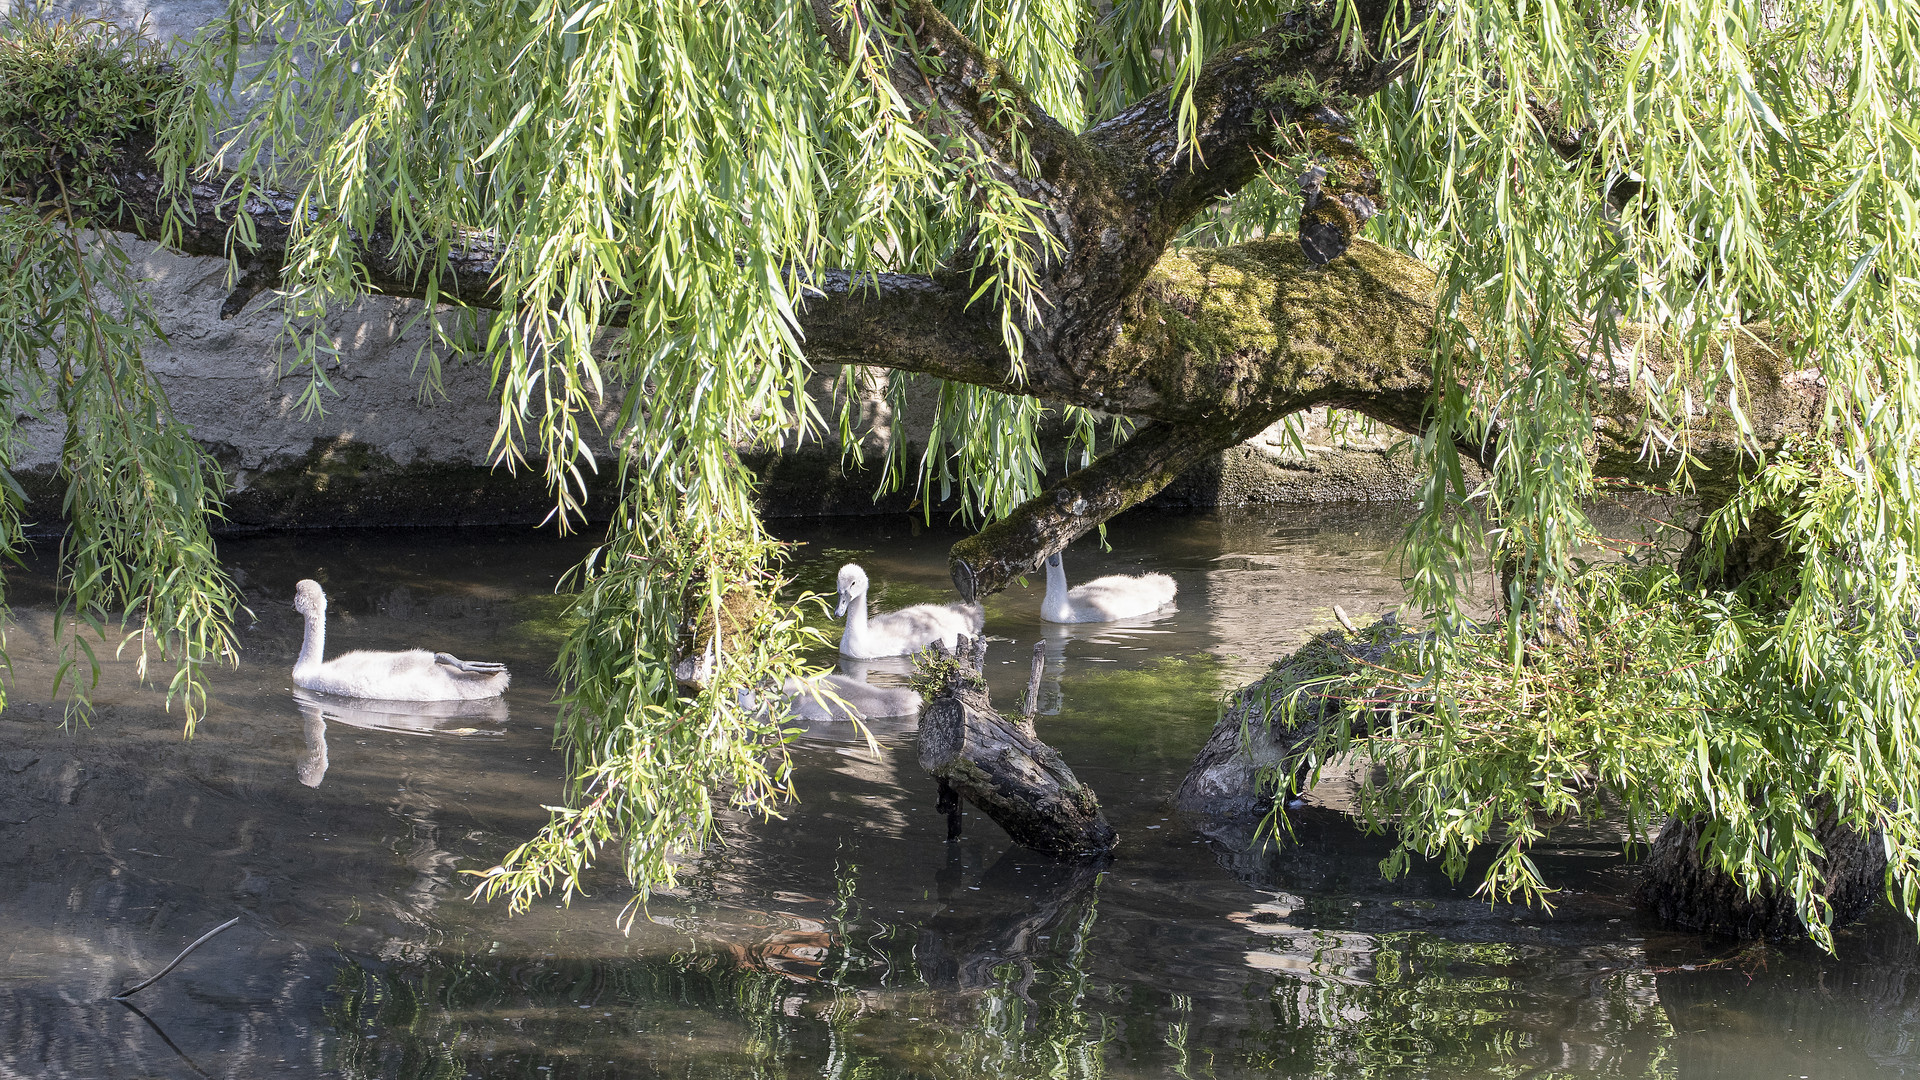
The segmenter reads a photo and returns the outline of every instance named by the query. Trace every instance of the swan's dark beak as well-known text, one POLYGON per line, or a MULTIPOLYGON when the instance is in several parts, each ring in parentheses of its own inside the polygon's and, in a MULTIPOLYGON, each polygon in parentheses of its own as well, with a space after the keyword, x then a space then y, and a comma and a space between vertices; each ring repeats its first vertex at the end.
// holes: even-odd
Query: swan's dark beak
POLYGON ((851 600, 845 594, 841 594, 834 613, 836 617, 843 617, 851 600))

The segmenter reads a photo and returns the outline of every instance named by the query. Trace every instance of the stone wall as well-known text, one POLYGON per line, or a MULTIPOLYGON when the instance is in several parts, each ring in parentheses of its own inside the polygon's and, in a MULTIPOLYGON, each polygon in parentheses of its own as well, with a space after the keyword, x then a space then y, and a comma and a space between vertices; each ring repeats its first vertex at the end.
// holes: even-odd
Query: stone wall
MULTIPOLYGON (((448 358, 440 394, 426 393, 418 365, 426 335, 416 302, 371 298, 331 319, 341 358, 327 372, 338 394, 324 400, 324 413, 310 416, 297 402, 306 377, 283 378, 275 351, 281 316, 271 297, 256 298, 238 317, 222 322, 217 311, 227 292, 223 261, 181 257, 136 242, 130 247, 153 290, 166 339, 148 348, 149 362, 176 411, 228 473, 230 528, 531 522, 545 518, 550 502, 538 476, 488 466, 498 412, 484 367, 448 358)), ((1303 455, 1272 430, 1191 471, 1154 502, 1165 507, 1199 507, 1273 501, 1389 500, 1411 497, 1418 477, 1387 451, 1389 437, 1329 431, 1323 415, 1307 418, 1303 455)), ((762 508, 771 516, 894 512, 912 503, 911 492, 874 500, 877 472, 844 469, 837 450, 814 443, 752 458, 766 481, 762 508)), ((105 1, 63 4, 71 13, 102 16, 124 24, 143 22, 163 42, 187 35, 224 9, 224 0, 105 1)), ((26 424, 29 449, 18 474, 30 497, 29 516, 43 530, 57 528, 60 491, 56 466, 63 427, 58 417, 26 424)), ((872 448, 923 432, 930 401, 912 402, 906 417, 893 417, 878 394, 879 380, 864 380, 857 408, 872 448)), ((832 377, 815 380, 823 415, 835 415, 832 377)), ((592 509, 605 510, 608 470, 603 468, 592 509)))

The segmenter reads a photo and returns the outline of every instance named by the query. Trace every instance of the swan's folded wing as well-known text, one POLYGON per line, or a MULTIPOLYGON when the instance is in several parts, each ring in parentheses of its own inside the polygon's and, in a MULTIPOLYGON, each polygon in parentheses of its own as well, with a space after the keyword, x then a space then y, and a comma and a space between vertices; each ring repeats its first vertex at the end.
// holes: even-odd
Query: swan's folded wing
POLYGON ((971 635, 978 635, 982 632, 984 625, 984 610, 982 606, 976 603, 954 603, 947 605, 947 609, 957 614, 964 620, 967 632, 971 635))
POLYGON ((1138 576, 1114 575, 1098 578, 1076 587, 1069 592, 1069 601, 1076 609, 1099 613, 1107 618, 1123 618, 1151 612, 1172 602, 1176 593, 1175 582, 1165 574, 1152 573, 1138 576))
POLYGON ((506 671, 504 663, 488 662, 464 661, 448 653, 441 652, 433 655, 436 663, 467 673, 486 675, 495 674, 506 671))

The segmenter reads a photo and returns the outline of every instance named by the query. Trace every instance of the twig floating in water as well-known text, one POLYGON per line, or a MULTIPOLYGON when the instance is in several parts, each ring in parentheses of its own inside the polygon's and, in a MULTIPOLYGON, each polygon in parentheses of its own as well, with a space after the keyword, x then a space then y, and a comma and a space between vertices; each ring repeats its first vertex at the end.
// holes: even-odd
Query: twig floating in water
POLYGON ((206 933, 189 945, 159 972, 141 983, 113 996, 112 1000, 123 1001, 160 980, 173 970, 189 955, 207 941, 240 921, 240 917, 236 916, 206 933))

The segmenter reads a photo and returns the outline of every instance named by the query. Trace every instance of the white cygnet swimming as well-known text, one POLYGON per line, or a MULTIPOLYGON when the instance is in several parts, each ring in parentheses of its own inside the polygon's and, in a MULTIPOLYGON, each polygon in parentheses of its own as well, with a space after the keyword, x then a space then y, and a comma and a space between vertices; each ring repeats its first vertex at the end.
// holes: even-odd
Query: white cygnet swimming
POLYGON ((1041 620, 1053 623, 1076 623, 1112 621, 1151 613, 1173 602, 1177 586, 1171 577, 1161 573, 1104 576, 1068 589, 1061 554, 1055 552, 1046 559, 1047 586, 1041 609, 1041 620))
POLYGON ((510 676, 503 664, 461 661, 449 654, 417 649, 391 652, 355 651, 324 661, 326 596, 318 582, 304 579, 297 584, 294 606, 305 618, 305 637, 292 673, 294 683, 302 688, 349 697, 405 701, 473 700, 499 696, 508 688, 510 676))
POLYGON ((846 621, 839 648, 842 655, 861 659, 906 655, 938 642, 952 651, 960 635, 978 635, 983 627, 984 613, 977 605, 952 604, 948 605, 922 604, 870 617, 867 610, 868 576, 858 564, 847 564, 839 570, 837 615, 845 615, 846 621))
POLYGON ((876 686, 848 675, 828 674, 807 682, 788 678, 782 690, 792 714, 803 720, 867 719, 872 718, 918 715, 922 702, 921 696, 910 688, 876 686), (830 692, 842 700, 837 702, 826 697, 824 692, 830 692))

